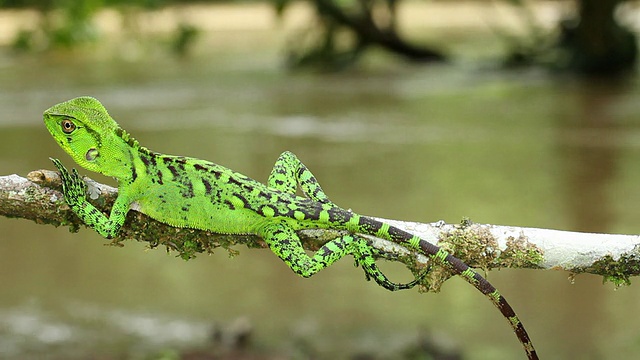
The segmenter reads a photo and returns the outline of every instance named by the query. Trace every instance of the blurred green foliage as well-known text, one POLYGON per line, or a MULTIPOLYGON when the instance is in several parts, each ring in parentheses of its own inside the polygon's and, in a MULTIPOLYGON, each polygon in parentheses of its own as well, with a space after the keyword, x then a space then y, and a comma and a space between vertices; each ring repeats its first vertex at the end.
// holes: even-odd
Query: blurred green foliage
POLYGON ((64 9, 64 19, 56 24, 50 24, 51 28, 49 29, 50 39, 51 43, 57 45, 65 47, 72 47, 76 44, 85 43, 93 41, 97 38, 97 30, 92 22, 92 18, 96 11, 104 5, 102 0, 59 0, 57 2, 61 9, 64 9))
POLYGON ((96 41, 99 37, 99 31, 94 22, 94 14, 104 7, 113 7, 123 10, 133 7, 148 9, 158 8, 170 2, 166 0, 133 0, 129 1, 121 0, 0 0, 0 7, 12 9, 23 8, 35 9, 40 15, 40 20, 37 28, 20 30, 13 43, 13 47, 18 50, 31 50, 47 48, 71 48, 96 41))
POLYGON ((91 6, 87 3, 94 3, 95 5, 104 6, 134 5, 146 8, 156 8, 167 3, 175 3, 186 2, 188 1, 150 0, 80 0, 76 1, 72 0, 0 0, 0 6, 6 8, 33 8, 43 10, 49 10, 57 8, 62 8, 75 5, 70 3, 83 3, 78 6, 84 7, 91 6))
MULTIPOLYGON (((525 0, 498 0, 517 8, 522 24, 529 30, 526 36, 516 36, 496 28, 497 37, 510 49, 503 63, 508 66, 542 64, 558 69, 567 69, 581 73, 594 74, 607 74, 630 70, 636 65, 638 55, 637 35, 616 21, 616 13, 627 0, 576 0, 576 13, 565 17, 551 32, 538 26, 534 12, 528 7, 532 2, 525 0)), ((331 71, 344 69, 356 62, 369 48, 378 47, 414 62, 444 61, 446 57, 441 49, 409 42, 398 31, 397 8, 401 0, 269 0, 278 15, 283 15, 294 1, 307 1, 314 11, 314 19, 305 30, 290 38, 287 53, 287 65, 293 68, 312 68, 331 71)), ((126 15, 134 11, 155 9, 170 5, 203 2, 223 2, 219 0, 199 1, 169 0, 0 0, 0 8, 31 8, 40 11, 40 21, 37 28, 22 29, 17 35, 13 43, 14 49, 29 50, 56 48, 71 48, 96 41, 101 36, 93 20, 97 11, 105 7, 117 9, 126 15)), ((199 33, 197 28, 183 19, 178 23, 169 45, 172 52, 182 56, 189 52, 199 33)))

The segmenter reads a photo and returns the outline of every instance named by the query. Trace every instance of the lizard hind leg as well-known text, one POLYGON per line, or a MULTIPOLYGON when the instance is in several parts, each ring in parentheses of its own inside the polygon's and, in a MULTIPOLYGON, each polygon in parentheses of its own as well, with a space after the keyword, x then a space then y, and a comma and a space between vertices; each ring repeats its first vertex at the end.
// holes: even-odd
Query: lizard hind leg
POLYGON ((287 193, 295 194, 299 185, 304 195, 313 200, 323 203, 332 203, 322 189, 316 178, 306 166, 291 152, 285 150, 276 161, 268 180, 268 186, 287 193))
POLYGON ((385 288, 392 291, 412 288, 419 282, 420 278, 405 284, 392 283, 379 269, 376 265, 374 255, 367 241, 363 238, 349 234, 334 239, 326 243, 311 256, 306 253, 297 234, 285 221, 281 221, 263 226, 258 233, 265 241, 273 253, 279 257, 297 274, 304 277, 309 277, 332 264, 346 255, 353 254, 356 260, 356 265, 362 266, 368 280, 372 279, 385 288))
MULTIPOLYGON (((373 279, 379 285, 391 291, 410 289, 416 286, 422 279, 426 273, 423 274, 417 277, 412 281, 407 283, 397 283, 390 281, 387 277, 378 267, 375 261, 375 257, 371 246, 364 238, 358 237, 355 234, 356 237, 351 244, 352 252, 354 256, 356 266, 361 266, 365 273, 366 279, 369 280, 373 279)), ((350 237, 354 237, 354 235, 345 235, 350 237)))
MULTIPOLYGON (((399 284, 391 282, 380 270, 375 263, 375 257, 369 244, 365 239, 354 235, 346 235, 328 242, 311 258, 304 251, 297 236, 294 231, 289 231, 285 234, 278 233, 272 235, 275 241, 271 242, 263 236, 274 253, 280 257, 298 274, 307 277, 336 261, 347 254, 354 254, 356 265, 362 267, 368 280, 374 279, 381 286, 392 291, 412 288, 420 282, 422 276, 406 284, 399 284), (294 244, 298 244, 299 250, 289 248, 294 244), (281 238, 279 241, 274 238, 281 238)), ((285 151, 277 159, 268 180, 268 186, 287 193, 295 194, 299 185, 305 196, 311 199, 322 203, 334 205, 328 198, 315 177, 307 167, 291 152, 285 151)))
POLYGON ((265 224, 258 230, 258 234, 263 238, 273 253, 279 257, 297 274, 304 277, 309 277, 321 270, 329 266, 344 256, 352 252, 351 245, 354 239, 353 237, 347 236, 334 239, 326 243, 317 251, 311 257, 306 253, 296 232, 284 221, 265 224))

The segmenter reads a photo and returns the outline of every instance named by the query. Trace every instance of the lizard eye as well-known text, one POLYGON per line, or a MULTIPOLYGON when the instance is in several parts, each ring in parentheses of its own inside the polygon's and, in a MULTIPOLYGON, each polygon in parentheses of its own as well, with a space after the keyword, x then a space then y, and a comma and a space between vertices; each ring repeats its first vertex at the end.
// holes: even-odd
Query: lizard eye
POLYGON ((61 123, 62 131, 67 134, 69 134, 73 132, 76 128, 76 126, 72 121, 68 119, 64 119, 61 123))

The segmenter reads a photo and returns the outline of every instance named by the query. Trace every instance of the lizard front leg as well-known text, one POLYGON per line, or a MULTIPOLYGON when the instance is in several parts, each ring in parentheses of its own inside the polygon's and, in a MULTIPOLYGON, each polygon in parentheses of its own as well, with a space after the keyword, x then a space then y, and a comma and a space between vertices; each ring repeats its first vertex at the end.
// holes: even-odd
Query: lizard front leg
POLYGON ((63 192, 65 200, 74 213, 87 225, 95 230, 104 237, 110 239, 117 235, 125 220, 126 215, 129 210, 130 203, 122 193, 119 194, 111 210, 110 216, 106 217, 103 213, 86 200, 86 185, 74 168, 71 173, 56 159, 50 158, 60 173, 63 188, 63 192))

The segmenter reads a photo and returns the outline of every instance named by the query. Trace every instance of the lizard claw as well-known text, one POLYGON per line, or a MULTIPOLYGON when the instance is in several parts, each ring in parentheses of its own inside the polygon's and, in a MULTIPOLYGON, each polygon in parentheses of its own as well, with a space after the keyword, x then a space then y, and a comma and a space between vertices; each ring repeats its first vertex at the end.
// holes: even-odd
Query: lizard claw
POLYGON ((73 168, 71 174, 58 159, 50 158, 60 173, 60 174, 65 200, 69 206, 77 205, 83 202, 86 196, 85 192, 86 186, 82 179, 75 168, 73 168))

